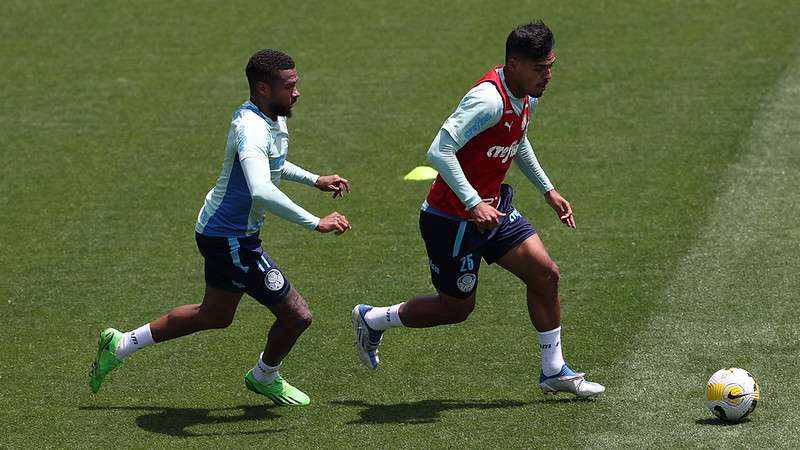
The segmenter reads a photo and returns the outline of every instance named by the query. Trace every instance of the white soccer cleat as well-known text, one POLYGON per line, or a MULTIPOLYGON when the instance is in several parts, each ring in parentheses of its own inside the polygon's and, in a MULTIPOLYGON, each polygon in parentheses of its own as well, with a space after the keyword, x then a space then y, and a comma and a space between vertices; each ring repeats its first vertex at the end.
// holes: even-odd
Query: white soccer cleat
POLYGON ((364 316, 373 307, 368 305, 360 304, 353 308, 351 316, 355 334, 355 346, 362 363, 370 369, 377 369, 379 364, 378 349, 382 339, 383 330, 374 330, 367 325, 364 316))
POLYGON ((589 398, 597 396, 605 391, 605 387, 600 384, 586 380, 585 373, 574 373, 565 363, 558 374, 548 377, 541 374, 540 379, 540 387, 545 394, 554 394, 562 392, 572 393, 580 398, 589 398))

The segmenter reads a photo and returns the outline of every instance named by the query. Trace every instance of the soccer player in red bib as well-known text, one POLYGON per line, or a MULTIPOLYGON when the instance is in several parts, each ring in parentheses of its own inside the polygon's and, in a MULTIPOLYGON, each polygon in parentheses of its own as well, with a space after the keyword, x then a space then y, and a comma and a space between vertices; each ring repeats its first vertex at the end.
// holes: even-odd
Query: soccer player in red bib
POLYGON ((441 128, 428 151, 429 159, 439 172, 423 205, 420 215, 420 229, 428 253, 432 282, 437 291, 435 295, 418 296, 400 304, 384 307, 358 304, 351 313, 356 335, 356 347, 363 364, 372 369, 379 367, 378 348, 385 330, 394 327, 423 328, 463 322, 474 308, 479 268, 482 258, 489 264, 496 263, 518 277, 527 287, 527 302, 531 321, 537 331, 541 356, 540 388, 546 393, 569 392, 581 397, 593 397, 605 391, 602 385, 588 381, 583 373, 576 373, 565 363, 561 346, 560 301, 558 291, 559 271, 533 227, 512 205, 512 188, 502 183, 513 161, 540 191, 563 223, 573 229, 576 225, 571 206, 555 189, 538 162, 526 134, 530 119, 551 78, 556 57, 553 51, 554 39, 551 31, 542 21, 517 27, 507 38, 505 65, 492 68, 476 82, 441 128))

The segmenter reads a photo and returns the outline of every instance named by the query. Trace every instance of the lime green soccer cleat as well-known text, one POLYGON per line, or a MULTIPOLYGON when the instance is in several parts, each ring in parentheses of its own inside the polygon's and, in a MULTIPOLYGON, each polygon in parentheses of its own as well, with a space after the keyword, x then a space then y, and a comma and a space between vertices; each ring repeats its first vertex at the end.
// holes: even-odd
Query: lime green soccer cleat
POLYGON ((96 358, 91 368, 89 384, 93 393, 97 393, 105 377, 113 370, 121 365, 122 361, 117 358, 116 351, 118 344, 123 337, 123 333, 113 328, 107 328, 100 333, 96 358))
POLYGON ((275 381, 269 384, 265 384, 258 381, 254 378, 252 368, 245 376, 244 380, 247 389, 258 394, 266 396, 277 405, 282 405, 301 406, 310 404, 310 400, 307 395, 284 380, 282 377, 278 376, 275 381))

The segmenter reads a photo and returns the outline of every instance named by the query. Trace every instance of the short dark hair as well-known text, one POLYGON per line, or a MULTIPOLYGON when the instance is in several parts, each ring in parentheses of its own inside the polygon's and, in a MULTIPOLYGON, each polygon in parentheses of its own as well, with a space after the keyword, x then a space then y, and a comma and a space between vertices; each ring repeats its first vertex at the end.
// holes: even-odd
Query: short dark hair
POLYGON ((247 64, 245 71, 247 77, 251 92, 255 89, 256 82, 265 82, 270 83, 278 79, 278 72, 282 70, 293 69, 295 66, 293 59, 287 54, 277 50, 269 49, 263 49, 252 55, 247 64))
POLYGON ((519 26, 510 33, 506 42, 506 62, 512 56, 521 56, 536 60, 546 59, 554 45, 554 37, 552 31, 541 20, 519 26))

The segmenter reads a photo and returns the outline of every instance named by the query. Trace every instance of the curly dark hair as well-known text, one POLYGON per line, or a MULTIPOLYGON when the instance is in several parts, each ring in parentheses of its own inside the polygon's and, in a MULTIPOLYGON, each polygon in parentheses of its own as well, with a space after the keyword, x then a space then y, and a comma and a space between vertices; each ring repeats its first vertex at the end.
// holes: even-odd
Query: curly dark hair
POLYGON ((529 58, 535 60, 541 60, 546 58, 554 46, 554 37, 552 31, 541 20, 519 26, 510 33, 506 42, 506 62, 512 56, 520 56, 529 58))
POLYGON ((247 77, 251 92, 254 91, 256 82, 262 82, 271 83, 278 78, 278 72, 282 70, 293 69, 295 66, 293 59, 287 54, 277 50, 269 49, 264 49, 257 52, 249 59, 245 71, 247 77))

